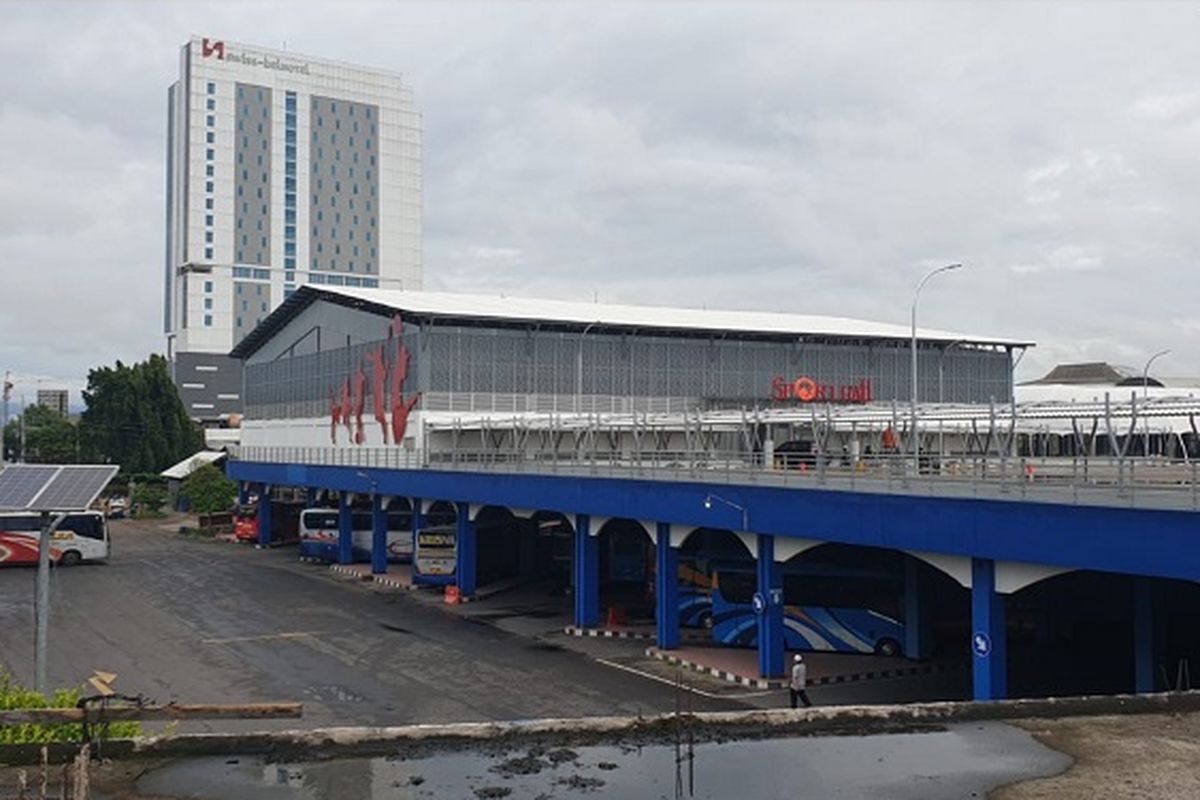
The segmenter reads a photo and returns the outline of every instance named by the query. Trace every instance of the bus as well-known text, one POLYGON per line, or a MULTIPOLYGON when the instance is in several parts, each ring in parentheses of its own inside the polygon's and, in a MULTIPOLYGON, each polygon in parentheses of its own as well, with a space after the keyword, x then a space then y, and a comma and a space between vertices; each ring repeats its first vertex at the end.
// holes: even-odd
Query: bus
MULTIPOLYGON (((271 525, 270 540, 273 545, 294 542, 297 537, 297 528, 299 516, 304 507, 300 504, 271 500, 271 525)), ((256 500, 251 502, 238 504, 233 514, 234 536, 239 542, 257 542, 259 534, 259 504, 262 500, 256 500)))
MULTIPOLYGON (((85 562, 103 561, 110 556, 110 540, 104 515, 96 510, 68 514, 56 530, 51 534, 50 551, 51 560, 61 566, 71 566, 85 562)), ((0 513, 0 564, 37 564, 42 517, 35 513, 0 513)))
MULTIPOLYGON (((337 560, 337 549, 339 534, 339 514, 336 509, 320 508, 309 508, 299 514, 299 556, 332 562, 337 560)), ((408 511, 390 511, 386 513, 387 523, 387 557, 389 562, 411 562, 413 554, 413 540, 411 528, 411 517, 408 511)), ((352 540, 352 559, 356 562, 371 562, 372 526, 371 513, 367 511, 352 511, 351 516, 352 540)))
MULTIPOLYGON (((865 653, 893 656, 904 656, 905 628, 900 618, 903 587, 902 578, 891 573, 812 563, 782 566, 785 646, 789 650, 865 653)), ((714 642, 732 646, 757 647, 758 624, 753 604, 757 581, 753 562, 699 562, 680 566, 680 622, 682 626, 710 628, 714 642)))

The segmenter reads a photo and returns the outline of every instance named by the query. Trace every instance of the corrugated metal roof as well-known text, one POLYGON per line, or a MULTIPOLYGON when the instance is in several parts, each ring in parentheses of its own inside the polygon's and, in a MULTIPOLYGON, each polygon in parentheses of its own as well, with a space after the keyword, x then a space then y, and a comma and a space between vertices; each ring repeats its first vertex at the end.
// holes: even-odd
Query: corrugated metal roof
MULTIPOLYGON (((320 286, 310 287, 321 293, 334 294, 417 314, 490 320, 519 320, 583 325, 592 324, 625 327, 704 331, 724 331, 776 335, 805 335, 858 338, 910 339, 909 326, 839 317, 757 311, 716 310, 573 302, 560 300, 435 292, 320 286)), ((922 340, 995 345, 1032 346, 1033 341, 921 328, 917 331, 922 340)))
POLYGON ((200 451, 167 469, 161 472, 160 476, 170 479, 184 479, 201 466, 218 462, 226 457, 226 453, 222 451, 207 451, 200 451))

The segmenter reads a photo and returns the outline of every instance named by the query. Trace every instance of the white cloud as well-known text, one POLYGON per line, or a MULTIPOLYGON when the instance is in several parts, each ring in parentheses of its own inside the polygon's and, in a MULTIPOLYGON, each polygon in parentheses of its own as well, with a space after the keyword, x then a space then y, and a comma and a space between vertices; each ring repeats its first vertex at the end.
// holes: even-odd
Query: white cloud
POLYGON ((1021 364, 1022 374, 1036 374, 1065 359, 1126 360, 1173 346, 1172 372, 1200 374, 1200 357, 1186 346, 1195 333, 1182 306, 1200 291, 1194 228, 1200 213, 1200 100, 1190 82, 1200 67, 1188 6, 1092 4, 471 3, 345 4, 97 4, 6 4, 0 54, 0 369, 80 381, 89 366, 160 350, 165 87, 176 78, 178 47, 192 32, 257 43, 401 70, 413 86, 424 119, 425 263, 430 287, 634 302, 785 309, 905 321, 913 284, 926 264, 962 260, 971 268, 940 279, 922 297, 923 324, 1032 338, 1042 343, 1021 364))

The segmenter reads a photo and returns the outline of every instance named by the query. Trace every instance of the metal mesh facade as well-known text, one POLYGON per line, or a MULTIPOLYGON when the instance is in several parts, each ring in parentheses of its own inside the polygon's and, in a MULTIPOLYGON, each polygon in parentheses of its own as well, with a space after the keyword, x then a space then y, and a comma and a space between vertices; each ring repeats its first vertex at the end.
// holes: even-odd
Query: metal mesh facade
MULTIPOLYGON (((412 357, 405 393, 423 392, 423 409, 512 412, 676 410, 692 407, 751 406, 771 403, 771 379, 776 375, 789 382, 803 375, 836 387, 870 381, 874 402, 907 401, 910 395, 910 351, 907 341, 863 342, 765 341, 730 337, 691 337, 621 333, 445 326, 439 323, 422 327, 408 326, 404 338, 412 357)), ((331 396, 371 350, 387 342, 383 339, 246 366, 246 407, 249 418, 301 418, 327 415, 331 396)), ((972 403, 1009 402, 1011 389, 1011 357, 1005 350, 930 345, 919 349, 919 399, 923 402, 972 403)))

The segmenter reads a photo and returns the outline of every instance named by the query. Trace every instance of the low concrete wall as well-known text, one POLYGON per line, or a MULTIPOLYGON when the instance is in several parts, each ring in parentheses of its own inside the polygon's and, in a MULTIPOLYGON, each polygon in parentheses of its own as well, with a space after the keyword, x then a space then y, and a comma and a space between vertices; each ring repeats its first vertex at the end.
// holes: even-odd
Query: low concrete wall
MULTIPOLYGON (((1200 692, 1171 693, 998 701, 986 703, 948 702, 886 706, 849 706, 657 715, 644 717, 600 717, 385 727, 348 727, 238 734, 184 734, 109 741, 102 744, 105 758, 158 758, 206 755, 261 755, 282 760, 311 760, 392 755, 413 758, 460 749, 504 750, 541 744, 581 746, 613 744, 671 744, 683 729, 697 742, 770 737, 865 735, 939 729, 948 724, 986 720, 1003 720, 1157 713, 1183 713, 1200 711, 1200 692)), ((33 763, 39 757, 40 745, 0 745, 0 764, 33 763)), ((77 745, 51 745, 57 760, 77 752, 77 745)))

